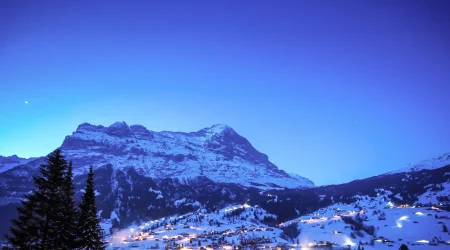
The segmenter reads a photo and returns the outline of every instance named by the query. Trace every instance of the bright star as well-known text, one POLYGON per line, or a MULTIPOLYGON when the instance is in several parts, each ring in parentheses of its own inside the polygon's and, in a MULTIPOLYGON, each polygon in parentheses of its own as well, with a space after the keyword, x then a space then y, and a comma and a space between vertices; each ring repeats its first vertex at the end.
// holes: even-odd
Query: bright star
POLYGON ((25 104, 28 104, 28 101, 25 101, 25 104))

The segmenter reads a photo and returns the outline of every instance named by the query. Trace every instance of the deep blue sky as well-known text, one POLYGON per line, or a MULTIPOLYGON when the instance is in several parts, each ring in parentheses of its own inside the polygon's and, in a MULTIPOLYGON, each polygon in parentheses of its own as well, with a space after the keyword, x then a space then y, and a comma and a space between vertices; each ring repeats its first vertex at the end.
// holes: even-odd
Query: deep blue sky
POLYGON ((340 183, 393 170, 414 162, 450 151, 450 32, 449 1, 184 1, 29 1, 1 0, 0 8, 0 155, 43 156, 60 145, 64 138, 84 122, 107 125, 117 121, 143 125, 152 130, 195 131, 216 123, 225 123, 250 140, 257 149, 269 155, 270 160, 281 168, 310 178, 318 184, 340 183))

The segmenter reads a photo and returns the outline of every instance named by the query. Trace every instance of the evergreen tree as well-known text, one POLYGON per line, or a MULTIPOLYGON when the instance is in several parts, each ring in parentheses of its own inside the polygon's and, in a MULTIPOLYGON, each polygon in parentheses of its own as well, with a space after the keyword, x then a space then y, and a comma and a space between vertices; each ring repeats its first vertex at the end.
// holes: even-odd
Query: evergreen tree
POLYGON ((77 244, 78 248, 90 250, 94 249, 96 250, 101 249, 105 249, 105 244, 106 243, 102 242, 103 232, 99 224, 100 220, 97 216, 97 211, 95 203, 94 178, 93 168, 91 165, 86 183, 85 191, 83 195, 81 203, 79 205, 78 223, 77 244))
POLYGON ((409 250, 409 248, 404 244, 403 243, 399 249, 400 250, 409 250))
POLYGON ((37 189, 36 194, 38 201, 39 201, 36 208, 39 215, 42 219, 40 229, 42 236, 40 244, 40 248, 45 249, 63 249, 64 247, 60 232, 63 223, 64 213, 64 193, 65 173, 67 169, 67 163, 62 154, 60 149, 57 149, 47 156, 46 164, 41 165, 40 171, 41 175, 33 178, 37 189))
POLYGON ((67 169, 65 176, 64 186, 63 193, 64 191, 63 209, 64 211, 62 225, 61 223, 62 228, 60 230, 64 247, 68 249, 72 249, 75 247, 76 229, 76 214, 77 216, 76 206, 73 197, 75 193, 74 189, 72 167, 72 162, 70 162, 67 169))
POLYGON ((18 218, 12 220, 13 227, 10 228, 11 235, 6 235, 6 238, 10 244, 14 247, 21 249, 31 249, 38 244, 39 236, 39 228, 40 222, 34 210, 34 208, 36 203, 35 194, 26 195, 24 200, 21 201, 21 206, 17 208, 18 214, 18 218))
POLYGON ((13 221, 13 226, 10 230, 12 235, 7 237, 8 241, 15 247, 22 249, 64 249, 63 242, 61 238, 60 230, 62 227, 63 215, 64 190, 63 192, 65 172, 67 168, 67 163, 61 153, 61 149, 57 149, 46 157, 46 163, 40 166, 40 176, 33 177, 34 183, 36 188, 32 194, 26 196, 21 207, 18 208, 19 217, 13 221))

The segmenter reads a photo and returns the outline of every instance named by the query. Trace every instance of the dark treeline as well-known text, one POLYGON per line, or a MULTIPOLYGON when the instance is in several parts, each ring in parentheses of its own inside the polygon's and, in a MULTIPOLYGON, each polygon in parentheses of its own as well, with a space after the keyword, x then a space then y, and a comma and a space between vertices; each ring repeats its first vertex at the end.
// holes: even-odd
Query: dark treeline
POLYGON ((10 235, 6 235, 7 240, 12 249, 36 249, 40 250, 49 249, 105 249, 106 245, 102 240, 103 236, 103 232, 99 224, 100 220, 97 216, 97 210, 95 202, 93 171, 92 165, 90 168, 81 202, 77 205, 73 199, 75 193, 72 178, 72 163, 66 161, 59 148, 47 156, 46 163, 40 166, 40 176, 32 177, 36 187, 30 194, 26 195, 20 206, 17 209, 18 213, 18 217, 12 220, 13 225, 10 229, 10 235))

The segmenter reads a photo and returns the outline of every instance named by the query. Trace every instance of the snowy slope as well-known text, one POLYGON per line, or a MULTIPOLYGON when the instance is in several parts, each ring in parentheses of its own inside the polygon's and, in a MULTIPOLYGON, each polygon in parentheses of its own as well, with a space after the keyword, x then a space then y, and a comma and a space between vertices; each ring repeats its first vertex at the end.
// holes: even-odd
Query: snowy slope
POLYGON ((296 219, 282 223, 277 226, 270 226, 264 223, 264 217, 276 218, 276 216, 268 213, 263 209, 257 206, 242 205, 227 207, 216 212, 206 213, 201 209, 193 213, 162 218, 137 225, 116 232, 108 238, 109 243, 109 249, 127 249, 131 248, 148 249, 163 249, 167 246, 174 249, 178 246, 184 249, 198 249, 202 246, 208 249, 230 249, 242 243, 247 244, 253 238, 259 248, 273 248, 284 245, 290 249, 302 249, 314 246, 318 247, 326 242, 334 246, 349 247, 355 250, 359 244, 366 249, 398 249, 401 244, 405 244, 411 249, 429 249, 432 243, 434 249, 450 249, 450 234, 443 231, 443 225, 450 226, 450 212, 444 211, 434 207, 406 207, 394 204, 386 199, 383 194, 375 198, 364 196, 358 196, 358 202, 349 204, 337 203, 296 219), (352 230, 352 225, 344 222, 343 218, 356 218, 361 217, 365 226, 373 226, 375 233, 371 235, 364 231, 352 230), (302 231, 297 237, 292 239, 282 236, 282 228, 295 225, 302 231))
MULTIPOLYGON (((380 185, 386 188, 374 188, 362 194, 348 184, 328 187, 321 187, 305 190, 294 190, 284 195, 282 191, 260 191, 259 196, 267 198, 263 203, 260 198, 254 197, 248 201, 256 200, 261 206, 250 206, 246 204, 229 207, 207 213, 205 209, 200 208, 195 212, 183 215, 173 215, 122 230, 112 235, 110 249, 146 248, 161 249, 168 246, 174 249, 177 245, 186 249, 199 249, 198 240, 203 247, 231 249, 242 241, 247 244, 249 239, 258 239, 256 244, 259 249, 284 246, 289 249, 301 249, 320 246, 326 244, 330 246, 357 249, 359 244, 366 249, 398 249, 404 243, 411 249, 450 249, 450 234, 443 229, 450 227, 450 176, 449 167, 444 168, 432 170, 425 173, 395 174, 376 177, 376 182, 371 178, 359 181, 359 185, 372 186, 380 185), (297 218, 282 222, 278 220, 285 210, 287 204, 294 202, 295 192, 301 197, 314 192, 322 202, 329 199, 330 203, 315 211, 306 213, 297 218), (302 232, 294 238, 283 236, 283 230, 293 227, 297 228, 302 232), (409 192, 417 193, 417 199, 409 205, 405 198, 409 192), (278 216, 267 212, 262 207, 272 210, 277 207, 283 209, 275 211, 278 216), (355 194, 349 199, 345 198, 347 190, 355 194), (231 218, 226 215, 238 210, 238 214, 231 218), (343 192, 337 197, 332 190, 343 192), (416 182, 420 175, 425 182, 416 182), (337 199, 350 202, 332 202, 337 199), (278 219, 265 221, 264 217, 278 219), (238 230, 244 226, 247 230, 238 230), (148 235, 149 231, 157 234, 148 235), (390 183, 396 183, 400 188, 390 183)), ((112 223, 106 222, 106 229, 112 223)), ((181 199, 175 202, 185 202, 181 199)), ((310 201, 317 204, 317 200, 310 201)), ((297 207, 301 211, 305 208, 297 207)))
POLYGON ((389 174, 399 173, 406 172, 415 171, 419 171, 425 169, 429 169, 427 170, 440 168, 447 165, 450 165, 450 153, 446 153, 437 157, 429 159, 424 160, 416 164, 409 164, 403 168, 399 169, 395 171, 389 172, 389 174))
POLYGON ((231 127, 219 124, 196 132, 187 133, 177 132, 153 132, 140 125, 129 126, 124 122, 117 122, 108 127, 98 126, 85 123, 79 126, 77 130, 70 136, 66 137, 61 148, 68 159, 73 160, 75 175, 85 173, 89 165, 100 166, 111 164, 115 169, 134 168, 143 175, 157 179, 170 178, 177 178, 184 181, 200 176, 204 176, 218 183, 233 183, 265 189, 270 188, 283 188, 310 187, 315 185, 309 179, 298 176, 292 176, 281 170, 271 163, 266 155, 259 152, 251 145, 249 141, 235 132, 231 127))
POLYGON ((350 245, 356 247, 359 242, 369 244, 364 245, 365 249, 398 249, 401 244, 407 244, 410 249, 429 249, 429 243, 437 242, 440 249, 448 249, 450 242, 450 234, 447 232, 443 232, 443 225, 450 226, 450 212, 439 209, 435 207, 416 207, 412 205, 406 207, 405 204, 396 204, 392 202, 383 195, 374 198, 366 196, 358 196, 358 202, 347 204, 339 203, 319 210, 315 212, 284 223, 285 226, 293 223, 297 224, 302 230, 299 240, 301 244, 306 245, 316 242, 323 241, 329 241, 343 246, 350 245), (375 230, 375 237, 363 231, 352 230, 352 225, 345 223, 341 217, 351 217, 355 218, 357 214, 364 219, 363 223, 368 226, 373 226, 375 230), (369 245, 373 239, 374 246, 369 245), (381 237, 386 238, 384 243, 381 237))
MULTIPOLYGON (((242 243, 253 242, 258 249, 282 247, 282 249, 303 249, 327 245, 342 249, 357 249, 358 245, 367 249, 399 249, 402 244, 406 244, 410 249, 450 249, 450 234, 443 229, 450 228, 450 178, 449 166, 441 169, 431 170, 425 173, 395 174, 376 177, 377 182, 372 178, 359 181, 359 185, 381 185, 386 188, 374 188, 362 194, 348 184, 328 187, 319 187, 303 190, 259 191, 260 198, 253 197, 248 201, 256 201, 257 206, 243 205, 226 207, 217 211, 202 209, 201 204, 196 212, 181 215, 175 214, 118 231, 111 235, 109 249, 127 249, 131 248, 148 249, 180 248, 187 249, 200 249, 199 244, 207 249, 230 249, 242 243), (302 214, 298 211, 306 209, 297 206, 299 217, 282 222, 278 219, 287 211, 288 204, 295 202, 294 197, 305 198, 314 192, 322 202, 332 201, 315 211, 302 214), (292 238, 282 234, 284 230, 290 231, 294 227, 299 228, 300 234, 292 238), (409 192, 417 193, 417 199, 409 204, 405 199, 409 192), (344 192, 355 193, 350 199, 346 199, 344 192), (417 182, 417 176, 421 176, 424 182, 417 182), (339 191, 343 193, 336 196, 332 190, 339 191), (404 188, 400 188, 390 183, 396 183, 404 188), (277 214, 268 214, 269 209, 277 214), (341 202, 332 202, 338 198, 341 202), (406 176, 408 180, 401 180, 406 176)), ((310 207, 318 203, 315 198, 305 205, 310 207)), ((108 230, 112 221, 105 221, 104 226, 108 230)), ((174 202, 181 203, 186 201, 182 198, 174 202)))
POLYGON ((163 249, 167 245, 175 248, 176 244, 182 246, 186 249, 198 249, 201 247, 218 249, 219 248, 231 249, 242 241, 247 241, 254 240, 261 244, 274 247, 279 244, 287 244, 287 241, 279 237, 282 230, 275 227, 269 227, 262 222, 265 217, 276 218, 275 216, 258 207, 253 207, 246 204, 225 207, 213 213, 206 213, 201 209, 196 212, 180 215, 175 215, 171 217, 166 217, 151 221, 119 231, 109 237, 109 249, 125 249, 132 248, 147 249, 151 248, 156 249, 163 249))
POLYGON ((299 175, 295 173, 289 173, 290 177, 291 177, 303 183, 306 183, 310 185, 308 186, 312 186, 311 187, 315 185, 314 182, 313 182, 307 178, 299 175))

